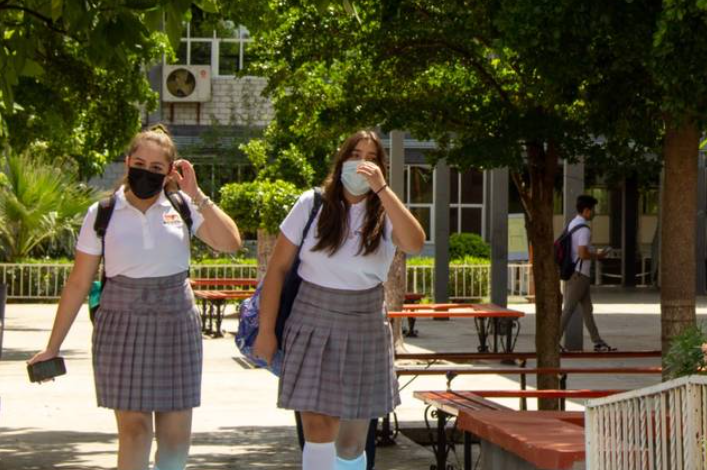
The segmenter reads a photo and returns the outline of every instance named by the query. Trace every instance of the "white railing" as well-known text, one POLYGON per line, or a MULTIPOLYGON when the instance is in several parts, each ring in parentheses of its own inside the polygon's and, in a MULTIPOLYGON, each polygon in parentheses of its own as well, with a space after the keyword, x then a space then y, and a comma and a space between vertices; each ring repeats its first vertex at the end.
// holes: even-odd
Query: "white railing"
MULTIPOLYGON (((59 298, 72 268, 72 264, 22 264, 0 263, 0 283, 7 284, 7 300, 55 300, 59 298)), ((450 297, 461 299, 476 299, 487 297, 490 291, 490 267, 486 265, 451 265, 450 270, 450 297)), ((212 265, 191 265, 191 276, 199 278, 257 278, 257 266, 237 264, 214 264, 212 265)), ((407 266, 407 292, 421 293, 431 298, 434 294, 434 268, 430 266, 407 266)), ((524 296, 529 295, 530 279, 530 265, 516 264, 508 266, 508 295, 524 296)))
POLYGON ((654 386, 587 402, 585 412, 586 459, 586 470, 703 470, 707 468, 707 376, 691 376, 677 379, 654 386))
POLYGON ((58 299, 72 268, 72 264, 14 264, 0 263, 0 283, 7 285, 7 300, 39 300, 58 299))
MULTIPOLYGON (((482 298, 488 296, 490 292, 490 265, 450 265, 449 293, 452 298, 482 298)), ((434 266, 407 266, 407 292, 420 293, 434 297, 434 266)), ((527 296, 531 294, 532 265, 527 264, 508 264, 508 295, 515 296, 527 296)))

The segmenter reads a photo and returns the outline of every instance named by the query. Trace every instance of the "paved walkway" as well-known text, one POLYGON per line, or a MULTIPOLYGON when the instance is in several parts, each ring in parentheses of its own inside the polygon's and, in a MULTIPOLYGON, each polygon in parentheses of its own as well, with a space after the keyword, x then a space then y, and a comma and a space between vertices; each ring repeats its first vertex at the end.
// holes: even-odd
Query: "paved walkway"
MULTIPOLYGON (((117 444, 114 419, 110 411, 96 407, 90 360, 90 341, 91 327, 86 310, 82 312, 67 339, 62 353, 67 359, 68 375, 47 384, 37 385, 28 383, 24 362, 46 343, 55 308, 51 305, 7 305, 4 348, 0 368, 0 470, 89 469, 114 469, 117 444)), ((204 339, 205 361, 202 406, 194 412, 194 438, 189 469, 299 469, 299 452, 297 448, 292 413, 275 408, 277 381, 269 372, 245 368, 230 336, 220 339, 204 339)), ((629 291, 604 289, 595 293, 597 323, 606 340, 625 349, 658 349, 660 344, 660 330, 658 294, 647 290, 629 291)), ((450 322, 418 321, 419 338, 408 340, 409 350, 476 350, 477 342, 472 320, 455 320, 450 322)), ((377 470, 426 470, 433 462, 431 451, 415 444, 401 435, 396 446, 380 449, 377 470)), ((445 389, 444 377, 423 377, 409 383, 410 379, 403 379, 402 405, 396 411, 402 427, 423 427, 424 407, 412 398, 412 390, 445 389)), ((570 387, 634 388, 656 383, 657 377, 578 377, 570 379, 570 387)), ((454 380, 454 389, 498 388, 518 389, 517 378, 492 376, 463 376, 454 380)), ((516 350, 534 350, 534 305, 520 304, 513 306, 529 314, 522 321, 522 329, 516 350)), ((703 321, 707 312, 707 299, 699 299, 699 312, 703 321)), ((235 331, 236 320, 226 319, 223 327, 228 331, 235 331)), ((655 364, 656 360, 643 360, 629 364, 655 364)), ((570 403, 568 409, 581 409, 581 405, 570 403)), ((516 406, 517 400, 505 400, 505 404, 516 406)))

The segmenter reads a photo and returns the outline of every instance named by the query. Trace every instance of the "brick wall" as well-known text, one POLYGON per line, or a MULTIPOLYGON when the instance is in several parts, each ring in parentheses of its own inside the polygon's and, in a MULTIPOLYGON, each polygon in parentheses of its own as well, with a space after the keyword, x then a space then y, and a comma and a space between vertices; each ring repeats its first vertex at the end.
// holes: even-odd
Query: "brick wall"
POLYGON ((123 161, 115 162, 109 164, 105 167, 103 175, 91 178, 88 183, 91 186, 103 190, 112 190, 118 181, 125 173, 125 165, 123 161))
POLYGON ((162 103, 162 112, 164 121, 170 123, 170 119, 173 115, 172 125, 207 125, 214 124, 249 125, 263 127, 272 119, 273 111, 271 103, 259 95, 266 84, 265 79, 258 77, 230 78, 217 78, 212 79, 211 101, 199 104, 195 103, 162 103), (200 107, 199 116, 197 120, 197 111, 200 107))

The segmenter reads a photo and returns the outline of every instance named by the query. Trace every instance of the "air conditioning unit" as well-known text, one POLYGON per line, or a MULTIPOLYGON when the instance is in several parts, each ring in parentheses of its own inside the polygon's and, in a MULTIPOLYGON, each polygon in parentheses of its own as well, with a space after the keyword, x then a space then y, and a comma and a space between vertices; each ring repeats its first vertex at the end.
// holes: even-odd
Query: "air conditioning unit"
POLYGON ((163 85, 162 102, 206 102, 211 100, 211 66, 184 65, 163 65, 163 85))

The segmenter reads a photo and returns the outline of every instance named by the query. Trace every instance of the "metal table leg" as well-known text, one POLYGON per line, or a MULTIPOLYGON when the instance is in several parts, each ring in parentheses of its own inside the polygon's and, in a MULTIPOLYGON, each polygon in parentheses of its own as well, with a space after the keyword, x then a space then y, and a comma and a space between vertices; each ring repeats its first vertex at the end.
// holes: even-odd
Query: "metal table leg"
POLYGON ((202 300, 201 318, 202 328, 202 332, 206 332, 206 321, 207 315, 208 303, 206 299, 202 300))
POLYGON ((222 337, 221 326, 225 309, 225 300, 220 300, 215 302, 216 306, 216 316, 215 320, 216 324, 216 330, 212 332, 214 337, 222 337))
POLYGON ((486 319, 482 317, 475 317, 474 320, 479 340, 478 352, 488 352, 488 344, 487 346, 488 335, 486 327, 486 319))
POLYGON ((436 470, 446 470, 447 443, 446 436, 446 423, 449 415, 437 409, 437 443, 436 470))
POLYGON ((472 463, 471 440, 471 434, 465 431, 463 433, 464 461, 463 464, 465 470, 472 470, 472 463))

